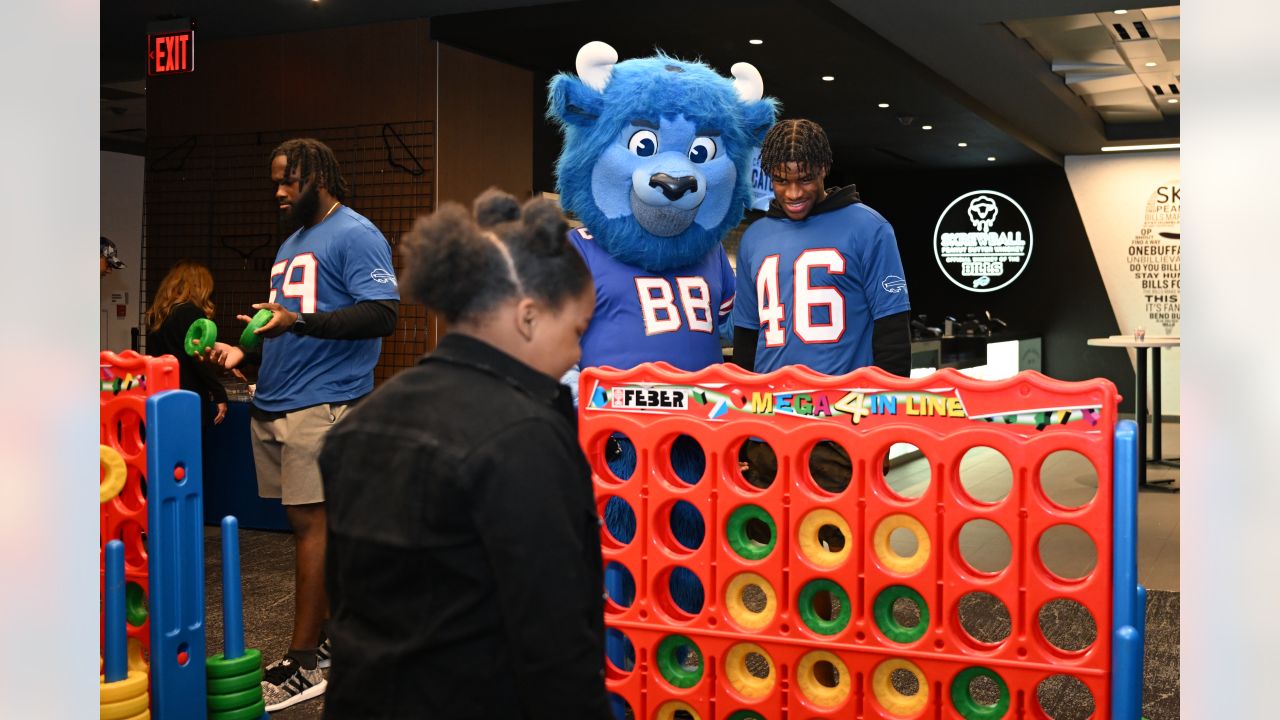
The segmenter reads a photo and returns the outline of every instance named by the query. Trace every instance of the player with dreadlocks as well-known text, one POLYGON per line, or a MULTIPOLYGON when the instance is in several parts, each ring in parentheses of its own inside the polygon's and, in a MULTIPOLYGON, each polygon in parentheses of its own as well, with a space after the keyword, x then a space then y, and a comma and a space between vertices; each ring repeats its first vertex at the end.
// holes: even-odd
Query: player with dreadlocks
MULTIPOLYGON (((841 375, 871 364, 901 377, 910 375, 909 300, 894 229, 881 215, 861 202, 855 186, 825 188, 824 181, 832 166, 832 153, 825 133, 819 124, 805 119, 780 120, 767 134, 761 150, 761 166, 772 179, 774 198, 765 217, 750 225, 740 243, 736 284, 734 363, 763 374, 790 365, 803 365, 828 375, 841 375)), ((847 455, 834 446, 831 453, 814 451, 814 461, 835 465, 826 472, 815 471, 815 480, 825 485, 824 478, 849 477, 847 455)), ((763 446, 747 453, 753 469, 769 476, 772 454, 763 446)))
MULTIPOLYGON (((295 611, 291 645, 284 658, 267 666, 262 684, 267 711, 274 711, 323 694, 327 683, 321 669, 329 664, 330 646, 321 633, 329 609, 324 576, 327 516, 317 457, 326 432, 358 400, 373 390, 373 371, 381 351, 381 338, 395 330, 399 298, 389 244, 381 232, 367 219, 343 204, 348 190, 332 149, 316 139, 291 139, 271 152, 270 169, 283 232, 290 233, 278 250, 271 271, 269 300, 251 307, 271 311, 271 319, 255 331, 262 339, 261 361, 251 413, 252 442, 260 497, 281 499, 296 542, 295 611)), ((230 369, 245 358, 243 349, 216 342, 209 359, 230 369)))

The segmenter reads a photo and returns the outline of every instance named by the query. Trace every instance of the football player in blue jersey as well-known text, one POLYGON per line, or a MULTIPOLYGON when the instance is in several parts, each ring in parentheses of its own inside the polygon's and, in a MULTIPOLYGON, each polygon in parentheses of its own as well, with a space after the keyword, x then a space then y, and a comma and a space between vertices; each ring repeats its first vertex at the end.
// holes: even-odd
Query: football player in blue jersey
MULTIPOLYGON (((253 305, 253 309, 269 309, 273 317, 255 332, 262 337, 261 360, 251 414, 252 440, 260 497, 282 499, 296 542, 295 609, 291 647, 285 657, 266 667, 263 688, 267 711, 274 711, 323 694, 326 684, 321 668, 328 666, 329 646, 321 637, 328 610, 324 573, 327 516, 317 458, 326 432, 354 403, 374 389, 373 371, 381 351, 381 337, 390 334, 396 325, 399 297, 388 241, 369 220, 343 204, 348 189, 332 149, 316 139, 291 139, 271 153, 271 178, 283 228, 293 231, 281 245, 271 269, 268 302, 253 305)), ((244 360, 243 349, 217 343, 209 358, 230 369, 244 360)))
MULTIPOLYGON (((765 217, 750 225, 741 241, 737 266, 734 347, 734 363, 763 374, 791 365, 804 365, 823 374, 840 375, 870 365, 903 377, 910 375, 910 307, 905 278, 893 228, 879 213, 862 203, 854 186, 826 188, 825 181, 833 163, 829 142, 820 124, 804 119, 781 120, 767 133, 761 152, 761 165, 771 177, 775 197, 765 217)), ((816 464, 835 463, 830 472, 814 472, 820 485, 837 476, 849 478, 847 455, 837 446, 830 446, 836 457, 815 448, 816 464)), ((747 451, 754 469, 771 477, 767 445, 747 451)))

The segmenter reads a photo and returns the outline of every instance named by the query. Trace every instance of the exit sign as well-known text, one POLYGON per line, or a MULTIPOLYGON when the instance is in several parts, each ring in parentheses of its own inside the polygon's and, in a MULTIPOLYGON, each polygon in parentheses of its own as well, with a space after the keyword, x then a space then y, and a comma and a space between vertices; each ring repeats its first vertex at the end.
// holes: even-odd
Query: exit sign
POLYGON ((194 30, 182 30, 148 35, 148 75, 163 75, 190 72, 194 70, 194 30))

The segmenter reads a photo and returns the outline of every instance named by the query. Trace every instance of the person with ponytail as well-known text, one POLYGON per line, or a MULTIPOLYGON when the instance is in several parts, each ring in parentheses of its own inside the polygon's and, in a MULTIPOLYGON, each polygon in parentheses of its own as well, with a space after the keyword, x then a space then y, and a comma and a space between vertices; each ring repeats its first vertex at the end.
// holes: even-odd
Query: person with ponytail
POLYGON ((567 238, 567 224, 553 201, 531 200, 521 207, 512 196, 492 189, 477 198, 473 215, 454 202, 419 220, 401 246, 408 260, 402 290, 446 319, 450 328, 434 351, 375 390, 327 435, 319 461, 329 513, 326 577, 332 612, 329 626, 334 648, 325 709, 327 718, 610 718, 604 675, 603 577, 597 514, 588 465, 577 443, 575 412, 568 389, 557 381, 580 357, 579 342, 591 319, 596 297, 589 269, 567 238))

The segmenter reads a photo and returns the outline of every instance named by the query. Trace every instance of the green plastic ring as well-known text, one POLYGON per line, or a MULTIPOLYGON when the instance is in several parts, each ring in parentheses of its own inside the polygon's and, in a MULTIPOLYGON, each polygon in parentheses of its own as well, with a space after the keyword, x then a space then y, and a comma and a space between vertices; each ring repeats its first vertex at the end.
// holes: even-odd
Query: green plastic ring
POLYGON ((731 714, 726 720, 765 720, 764 716, 749 710, 740 710, 731 714))
POLYGON ((193 356, 199 355, 206 349, 211 347, 217 338, 217 328, 215 323, 207 318, 197 318, 190 326, 185 336, 184 349, 187 354, 193 356))
POLYGON ((828 579, 816 579, 805 585, 798 596, 799 611, 802 619, 811 630, 822 635, 834 635, 844 630, 851 620, 852 611, 850 598, 840 585, 828 579), (824 590, 831 593, 839 602, 839 613, 828 621, 818 614, 813 607, 813 597, 824 590))
POLYGON ((133 582, 127 582, 126 587, 126 618, 129 625, 139 627, 146 623, 148 616, 148 608, 145 594, 141 586, 133 582))
POLYGON ((272 310, 266 308, 262 308, 256 313, 242 332, 239 341, 240 346, 247 350, 251 350, 255 348, 260 344, 262 339, 260 335, 255 334, 255 330, 260 328, 270 321, 273 316, 272 310))
POLYGON ((894 642, 905 643, 913 642, 923 637, 927 631, 930 619, 928 607, 923 597, 911 587, 895 585, 886 588, 879 593, 874 601, 873 612, 877 625, 883 634, 894 642), (916 604, 920 612, 920 621, 915 627, 908 627, 898 622, 893 616, 893 606, 896 601, 903 598, 910 599, 916 604))
POLYGON ((743 505, 730 514, 726 526, 726 535, 731 548, 740 556, 748 560, 761 560, 768 556, 776 546, 777 538, 777 527, 769 513, 759 506, 753 505, 743 505), (766 524, 770 531, 770 538, 767 544, 762 544, 750 538, 746 531, 747 523, 752 520, 758 520, 766 524))
POLYGON ((253 705, 235 710, 209 713, 208 720, 259 720, 265 713, 265 702, 260 700, 253 705))
POLYGON ((255 688, 260 689, 260 684, 264 676, 263 669, 259 666, 251 672, 235 676, 220 678, 207 678, 207 693, 211 695, 218 694, 228 694, 255 688))
POLYGON ((235 710, 252 706, 263 699, 261 686, 233 693, 221 694, 207 694, 207 705, 209 710, 222 712, 235 710))
POLYGON ((660 642, 657 649, 657 657, 659 670, 665 680, 672 685, 678 688, 690 688, 697 684, 703 676, 702 654, 696 643, 684 635, 669 635, 660 642), (689 670, 685 668, 676 656, 678 650, 681 646, 690 648, 697 654, 700 660, 698 668, 694 670, 689 670))
POLYGON ((224 659, 221 652, 208 658, 206 665, 207 676, 211 678, 231 678, 241 676, 250 673, 256 668, 261 668, 262 660, 260 652, 256 649, 246 649, 244 655, 230 660, 224 659))
POLYGON ((966 720, 995 720, 1004 716, 1008 710, 1010 702, 1010 690, 998 673, 986 667, 974 666, 959 672, 951 683, 951 702, 966 720), (979 677, 986 677, 995 682, 999 690, 999 698, 995 705, 982 705, 973 700, 969 690, 970 682, 979 677))

